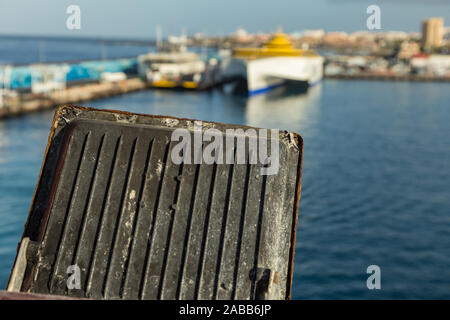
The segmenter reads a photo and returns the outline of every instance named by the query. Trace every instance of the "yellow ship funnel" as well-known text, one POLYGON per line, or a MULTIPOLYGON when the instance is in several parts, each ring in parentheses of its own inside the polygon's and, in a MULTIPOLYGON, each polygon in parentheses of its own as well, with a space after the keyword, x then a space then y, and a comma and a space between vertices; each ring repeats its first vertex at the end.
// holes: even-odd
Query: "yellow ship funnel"
POLYGON ((305 50, 297 49, 293 48, 292 43, 286 34, 278 32, 267 42, 260 48, 237 48, 233 50, 233 56, 239 58, 253 59, 266 57, 289 56, 318 56, 313 50, 305 50))

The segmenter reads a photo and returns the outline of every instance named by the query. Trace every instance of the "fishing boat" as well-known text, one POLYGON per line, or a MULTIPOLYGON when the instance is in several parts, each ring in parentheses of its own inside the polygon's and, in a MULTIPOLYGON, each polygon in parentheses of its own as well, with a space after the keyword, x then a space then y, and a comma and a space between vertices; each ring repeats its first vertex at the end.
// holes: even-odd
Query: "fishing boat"
POLYGON ((238 48, 234 49, 229 59, 223 59, 221 68, 222 77, 222 81, 231 85, 233 93, 247 93, 251 95, 265 92, 280 86, 287 85, 300 88, 312 86, 321 81, 323 74, 323 58, 314 51, 294 48, 288 36, 281 32, 277 32, 269 41, 259 48, 238 48))

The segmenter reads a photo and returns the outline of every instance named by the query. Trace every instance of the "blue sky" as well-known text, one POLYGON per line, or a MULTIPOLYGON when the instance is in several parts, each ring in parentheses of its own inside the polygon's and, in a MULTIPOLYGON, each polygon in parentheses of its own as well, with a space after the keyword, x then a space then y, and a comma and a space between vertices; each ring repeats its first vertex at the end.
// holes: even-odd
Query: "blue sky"
POLYGON ((446 25, 450 25, 450 0, 277 0, 113 0, 0 0, 0 34, 54 35, 63 36, 87 36, 143 38, 154 38, 156 25, 161 25, 164 35, 180 33, 184 26, 190 35, 197 32, 203 32, 209 35, 221 35, 230 33, 238 27, 242 27, 252 32, 262 31, 267 32, 277 30, 281 25, 286 33, 306 29, 320 29, 340 31, 364 30, 366 26, 366 8, 371 4, 380 5, 382 29, 387 30, 419 31, 421 20, 426 17, 441 16, 446 20, 446 25), (81 30, 69 31, 66 27, 66 8, 72 4, 79 5, 82 13, 81 30))

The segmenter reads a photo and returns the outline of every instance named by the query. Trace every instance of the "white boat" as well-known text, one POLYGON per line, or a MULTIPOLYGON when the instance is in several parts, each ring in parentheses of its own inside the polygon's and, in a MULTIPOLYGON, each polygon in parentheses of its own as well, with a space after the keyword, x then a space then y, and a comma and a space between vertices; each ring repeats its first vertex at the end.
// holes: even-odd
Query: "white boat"
POLYGON ((141 77, 147 80, 150 86, 160 88, 204 89, 210 87, 214 82, 214 75, 217 63, 211 60, 207 62, 201 60, 199 55, 193 52, 181 51, 179 52, 161 52, 145 54, 138 57, 138 71, 141 77))
POLYGON ((237 93, 246 92, 250 95, 261 93, 283 85, 290 84, 301 87, 305 86, 308 87, 316 84, 323 78, 323 58, 311 50, 294 49, 290 40, 285 34, 279 32, 272 37, 272 39, 260 48, 238 48, 233 50, 232 56, 228 59, 224 59, 222 63, 222 81, 234 84, 233 91, 237 93))

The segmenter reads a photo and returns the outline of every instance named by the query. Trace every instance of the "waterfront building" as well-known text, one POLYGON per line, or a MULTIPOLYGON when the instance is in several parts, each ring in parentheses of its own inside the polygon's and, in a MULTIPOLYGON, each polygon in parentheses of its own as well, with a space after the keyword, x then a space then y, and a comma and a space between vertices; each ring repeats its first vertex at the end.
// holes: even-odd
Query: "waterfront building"
POLYGON ((450 27, 445 27, 444 30, 444 40, 449 41, 450 41, 450 27))
POLYGON ((423 21, 422 26, 422 44, 424 48, 428 49, 441 46, 442 44, 444 32, 444 18, 430 18, 423 21))
POLYGON ((305 37, 316 39, 320 39, 325 35, 325 31, 321 29, 317 29, 319 30, 305 30, 302 32, 302 36, 305 37))
POLYGON ((450 76, 450 55, 439 55, 435 54, 437 55, 430 55, 429 60, 429 64, 428 66, 429 70, 433 75, 446 77, 450 76))
POLYGON ((425 73, 429 75, 440 77, 450 77, 450 55, 434 55, 420 54, 415 56, 411 59, 410 63, 413 69, 418 73, 425 73))
POLYGON ((409 59, 420 52, 420 47, 418 43, 413 41, 403 41, 400 46, 399 53, 398 51, 397 58, 403 60, 407 60, 409 59))

